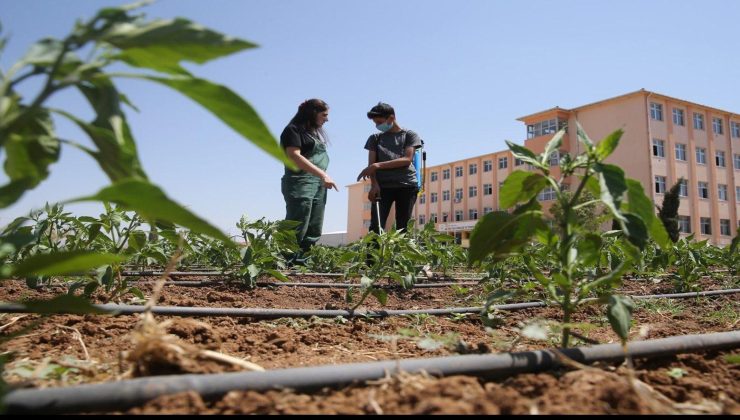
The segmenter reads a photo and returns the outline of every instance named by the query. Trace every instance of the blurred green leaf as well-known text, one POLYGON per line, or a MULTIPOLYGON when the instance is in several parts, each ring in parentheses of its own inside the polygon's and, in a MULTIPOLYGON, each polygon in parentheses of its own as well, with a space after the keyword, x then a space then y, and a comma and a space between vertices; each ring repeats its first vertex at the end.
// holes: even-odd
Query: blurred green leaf
POLYGON ((527 202, 538 195, 540 191, 548 185, 547 178, 540 174, 536 173, 532 173, 516 170, 509 175, 505 180, 500 190, 500 194, 499 201, 501 208, 509 208, 521 202, 527 202))
POLYGON ((249 140, 258 147, 291 168, 295 168, 295 164, 287 157, 282 148, 261 119, 251 105, 227 87, 213 83, 207 80, 190 77, 176 77, 168 78, 139 75, 120 75, 125 77, 141 78, 162 84, 178 91, 201 105, 243 137, 249 140))
POLYGON ((549 165, 549 160, 551 155, 561 147, 562 143, 563 136, 565 135, 565 129, 559 130, 547 144, 545 150, 540 159, 541 166, 548 167, 549 165))
POLYGON ((111 254, 97 253, 92 251, 78 250, 79 251, 60 252, 56 252, 52 254, 39 254, 26 258, 19 264, 14 267, 13 276, 20 277, 36 275, 48 276, 55 275, 64 275, 84 272, 91 269, 105 265, 122 262, 126 260, 125 256, 111 254))
POLYGON ((610 323, 613 329, 624 343, 626 342, 629 336, 629 330, 631 325, 632 313, 634 309, 634 303, 629 297, 616 295, 610 295, 608 299, 607 316, 610 323))
POLYGON ((28 311, 38 314, 54 314, 58 313, 73 314, 106 314, 110 312, 98 308, 92 305, 87 299, 77 296, 67 294, 58 296, 50 300, 29 300, 21 303, 28 311))
POLYGON ((130 179, 117 182, 112 185, 101 190, 96 195, 75 199, 70 202, 97 201, 115 203, 127 210, 134 210, 145 219, 150 221, 163 220, 171 222, 189 229, 194 232, 204 234, 220 240, 225 244, 231 247, 235 246, 229 238, 218 229, 206 222, 167 197, 158 187, 145 181, 137 179, 130 179))
POLYGON ((232 54, 245 49, 257 47, 256 45, 246 41, 229 37, 182 18, 168 20, 156 20, 148 22, 128 22, 117 24, 110 28, 100 39, 122 50, 115 58, 123 61, 132 66, 147 68, 162 72, 176 74, 189 74, 180 65, 180 61, 188 61, 201 64, 216 58, 232 54))
POLYGON ((504 212, 493 212, 486 215, 478 222, 471 233, 468 260, 471 264, 481 261, 487 256, 492 254, 495 261, 500 261, 517 252, 524 246, 537 231, 547 229, 547 225, 542 219, 542 211, 529 211, 521 214, 511 214, 504 212))
POLYGON ((597 144, 595 152, 599 161, 606 159, 607 157, 611 155, 618 145, 623 132, 620 128, 607 136, 603 139, 597 144))
POLYGON ((627 189, 623 170, 617 166, 608 164, 595 163, 593 168, 598 177, 600 189, 600 199, 611 211, 616 218, 621 219, 620 204, 624 193, 627 189))
POLYGON ((628 200, 625 206, 629 212, 636 215, 642 219, 650 235, 663 250, 669 250, 672 246, 672 242, 663 224, 656 215, 654 207, 650 199, 645 195, 643 187, 641 183, 633 179, 626 179, 628 189, 627 194, 628 200))

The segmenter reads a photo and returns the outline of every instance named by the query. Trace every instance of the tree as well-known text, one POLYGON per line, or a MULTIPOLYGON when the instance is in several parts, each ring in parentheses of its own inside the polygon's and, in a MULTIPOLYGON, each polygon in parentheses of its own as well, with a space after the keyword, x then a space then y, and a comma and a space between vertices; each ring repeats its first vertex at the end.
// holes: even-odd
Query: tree
POLYGON ((663 224, 670 238, 674 243, 678 241, 679 237, 678 218, 677 220, 680 203, 679 193, 681 184, 684 182, 684 178, 680 178, 678 182, 667 192, 665 193, 662 207, 659 207, 659 217, 663 224))

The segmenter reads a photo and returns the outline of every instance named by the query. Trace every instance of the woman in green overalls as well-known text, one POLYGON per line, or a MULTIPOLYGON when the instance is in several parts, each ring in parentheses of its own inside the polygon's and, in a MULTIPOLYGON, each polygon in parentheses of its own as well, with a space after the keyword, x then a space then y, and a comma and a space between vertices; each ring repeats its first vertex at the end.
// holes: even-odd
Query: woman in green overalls
MULTIPOLYGON (((280 142, 289 157, 300 170, 295 172, 286 167, 284 176, 282 178, 281 188, 286 204, 286 219, 301 222, 297 227, 297 240, 303 254, 321 238, 327 189, 333 188, 338 191, 337 185, 326 172, 330 160, 326 150, 326 136, 321 126, 328 121, 328 105, 320 99, 310 99, 300 105, 296 114, 282 132, 280 142)), ((300 255, 296 255, 292 263, 299 263, 303 261, 300 255)))

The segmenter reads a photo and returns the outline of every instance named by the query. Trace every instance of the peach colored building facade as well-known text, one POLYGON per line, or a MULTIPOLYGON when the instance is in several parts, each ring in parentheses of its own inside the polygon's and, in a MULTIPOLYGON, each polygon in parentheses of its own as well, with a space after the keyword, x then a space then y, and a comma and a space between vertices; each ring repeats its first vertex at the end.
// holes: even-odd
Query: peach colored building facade
MULTIPOLYGON (((627 94, 571 109, 554 108, 519 118, 527 128, 525 146, 540 154, 549 140, 563 126, 576 127, 576 119, 592 139, 597 141, 618 128, 625 131, 618 148, 607 161, 623 168, 627 176, 641 181, 647 195, 658 205, 662 205, 664 192, 668 190, 681 178, 685 178, 679 211, 679 223, 683 236, 693 232, 698 240, 709 239, 713 244, 728 245, 735 233, 740 219, 740 115, 644 90, 627 94)), ((509 151, 501 151, 426 168, 425 192, 420 196, 415 209, 415 219, 420 223, 435 221, 437 230, 453 233, 462 245, 467 246, 468 235, 479 218, 491 211, 498 210, 498 187, 513 170, 527 170, 526 165, 517 165, 509 151)), ((350 243, 368 232, 371 207, 366 195, 369 183, 349 185, 349 203, 347 239, 350 243)), ((573 156, 583 151, 574 129, 569 129, 558 154, 551 157, 551 165, 556 173, 560 153, 566 152, 573 156)), ((544 207, 548 208, 554 198, 546 189, 539 197, 544 207)))

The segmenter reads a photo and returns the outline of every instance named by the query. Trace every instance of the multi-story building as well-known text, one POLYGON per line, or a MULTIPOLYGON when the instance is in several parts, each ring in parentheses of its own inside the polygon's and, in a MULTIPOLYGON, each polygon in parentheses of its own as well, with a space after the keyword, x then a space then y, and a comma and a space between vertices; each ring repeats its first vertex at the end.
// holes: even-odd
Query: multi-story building
MULTIPOLYGON (((607 161, 623 168, 627 176, 641 182, 647 195, 658 205, 662 205, 664 193, 683 177, 678 220, 682 235, 694 233, 698 240, 709 239, 713 244, 725 245, 730 243, 740 219, 740 115, 652 92, 643 90, 570 109, 556 107, 519 118, 527 126, 525 146, 537 153, 542 153, 548 141, 561 127, 575 127, 577 120, 595 142, 619 128, 625 130, 619 146, 607 161)), ((425 190, 417 202, 414 215, 419 223, 434 221, 438 230, 450 232, 465 246, 471 230, 478 218, 491 211, 498 210, 498 189, 508 174, 517 169, 528 169, 513 158, 509 151, 501 151, 427 168, 425 190)), ((366 233, 369 226, 371 206, 366 193, 369 183, 349 185, 349 205, 347 241, 355 241, 366 233)), ((550 163, 556 176, 560 157, 564 152, 574 156, 582 152, 582 145, 578 142, 575 129, 569 129, 559 150, 551 156, 550 163)), ((552 190, 544 190, 538 197, 546 209, 555 197, 552 190)))

